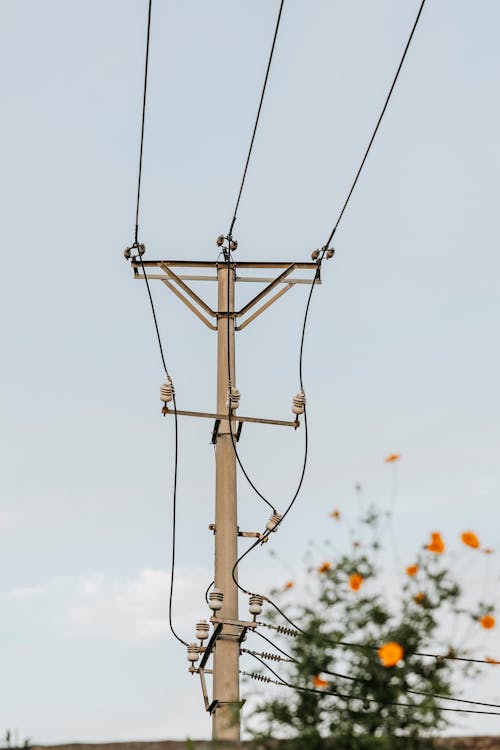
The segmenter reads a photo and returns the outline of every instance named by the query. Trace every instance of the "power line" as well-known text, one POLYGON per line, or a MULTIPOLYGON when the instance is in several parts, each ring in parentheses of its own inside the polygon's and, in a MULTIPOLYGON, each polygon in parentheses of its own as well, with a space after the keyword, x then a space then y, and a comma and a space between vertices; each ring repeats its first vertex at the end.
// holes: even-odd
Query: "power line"
POLYGON ((252 152, 263 103, 266 90, 278 32, 280 24, 282 12, 285 0, 281 0, 274 33, 272 44, 270 52, 265 76, 259 103, 255 122, 248 152, 241 182, 228 235, 230 239, 237 218, 237 214, 242 193, 252 152))
POLYGON ((150 38, 152 5, 152 0, 149 0, 148 7, 147 27, 146 38, 146 47, 144 73, 143 95, 140 142, 139 161, 136 204, 135 227, 134 240, 137 245, 138 242, 139 220, 140 199, 141 193, 142 172, 143 152, 145 122, 147 91, 148 74, 149 62, 150 38))
MULTIPOLYGON (((299 360, 299 375, 301 387, 303 389, 303 373, 302 369, 303 357, 303 351, 309 307, 317 278, 318 278, 322 262, 325 254, 328 249, 347 207, 358 181, 386 111, 415 32, 423 10, 426 0, 422 0, 415 20, 394 77, 384 104, 359 167, 345 201, 326 243, 321 249, 319 257, 317 271, 310 290, 306 307, 302 331, 299 360)), ((245 593, 249 593, 236 582, 235 572, 241 560, 256 547, 257 543, 251 546, 237 561, 232 572, 233 579, 237 584, 239 589, 245 593)), ((271 600, 267 600, 289 623, 297 627, 271 600)), ((282 522, 294 503, 298 494, 298 491, 278 524, 282 522)), ((307 461, 307 433, 306 436, 306 456, 302 476, 299 485, 300 489, 305 471, 305 465, 307 461)), ((253 137, 247 161, 247 166, 253 144, 253 137)), ((235 221, 234 217, 231 227, 230 235, 235 221)), ((307 426, 306 414, 304 414, 304 420, 307 426)), ((237 207, 240 202, 238 197, 237 207)), ((245 169, 244 178, 246 173, 245 169)), ((242 186, 244 181, 243 177, 242 186)))
MULTIPOLYGON (((439 654, 416 651, 408 655, 411 656, 419 656, 431 658, 438 660, 444 660, 459 661, 471 663, 494 665, 496 663, 485 659, 479 659, 448 654, 439 654)), ((327 645, 334 646, 340 646, 348 648, 356 648, 374 650, 378 650, 380 646, 370 644, 354 643, 331 639, 324 635, 321 640, 327 645)), ((281 634, 296 637, 301 635, 305 635, 305 631, 297 626, 297 624, 286 618, 295 628, 297 632, 290 632, 285 628, 261 621, 257 621, 259 625, 272 629, 281 634)))
MULTIPOLYGON (((418 690, 408 687, 404 687, 402 692, 410 694, 461 703, 486 707, 500 708, 500 704, 490 703, 474 700, 459 698, 418 690)), ((299 664, 299 660, 291 655, 279 649, 285 658, 279 657, 273 654, 254 652, 247 649, 241 649, 242 653, 247 653, 259 656, 264 660, 268 659, 276 661, 286 661, 292 663, 299 664)), ((321 673, 367 686, 371 685, 370 681, 363 678, 359 678, 329 670, 325 668, 320 668, 321 673)), ((278 648, 272 641, 266 639, 274 648, 278 648)), ((354 698, 358 696, 351 696, 354 698)))
MULTIPOLYGON (((130 249, 136 248, 146 286, 155 328, 158 346, 162 363, 167 379, 171 378, 167 367, 154 303, 147 274, 142 257, 145 247, 139 243, 139 217, 142 175, 143 152, 147 94, 151 22, 152 0, 149 0, 148 7, 144 77, 140 143, 135 223, 134 242, 130 249)), ((178 417, 176 403, 175 392, 173 392, 174 420, 174 470, 172 500, 172 546, 171 569, 169 596, 169 626, 172 633, 177 640, 185 646, 189 645, 177 633, 173 624, 173 595, 175 572, 176 550, 177 491, 178 475, 178 417)))
POLYGON ((342 219, 348 204, 356 186, 378 131, 381 123, 386 111, 401 70, 411 43, 423 10, 426 0, 422 1, 398 67, 387 96, 383 107, 371 136, 367 147, 350 189, 336 221, 324 247, 328 248, 333 238, 342 219))
MULTIPOLYGON (((345 700, 356 700, 376 704, 382 708, 387 706, 404 708, 413 710, 417 710, 421 707, 417 704, 415 705, 403 703, 397 701, 383 702, 379 700, 362 696, 354 696, 334 691, 304 687, 294 684, 288 682, 258 656, 254 654, 250 654, 277 678, 278 682, 255 673, 241 672, 243 674, 251 678, 286 687, 302 692, 314 693, 321 695, 329 695, 341 698, 345 700)), ((453 708, 449 707, 439 706, 438 708, 442 711, 486 715, 495 715, 500 716, 500 712, 484 711, 479 711, 471 709, 453 708)))

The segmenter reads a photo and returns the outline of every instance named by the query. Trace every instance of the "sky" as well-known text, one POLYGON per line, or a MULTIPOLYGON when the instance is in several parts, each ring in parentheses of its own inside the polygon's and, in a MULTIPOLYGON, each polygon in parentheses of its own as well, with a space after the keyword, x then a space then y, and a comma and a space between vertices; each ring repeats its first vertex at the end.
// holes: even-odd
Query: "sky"
MULTIPOLYGON (((133 237, 147 0, 23 0, 0 3, 2 296, 0 558, 1 644, 0 733, 10 728, 41 743, 162 738, 210 736, 198 683, 187 674, 186 656, 167 630, 174 425, 160 416, 159 387, 164 378, 145 292, 122 256, 133 237)), ((382 460, 390 452, 401 452, 395 522, 400 551, 418 550, 432 530, 441 530, 462 567, 472 602, 486 575, 460 547, 459 532, 473 528, 485 546, 499 549, 500 442, 499 261, 497 223, 500 111, 497 0, 428 0, 387 114, 335 240, 336 256, 326 264, 312 303, 303 361, 310 430, 308 468, 301 498, 273 542, 277 557, 256 556, 239 574, 265 589, 304 575, 306 549, 326 536, 341 550, 347 537, 326 519, 334 506, 349 520, 356 513, 355 484, 360 482, 368 499, 384 508, 391 491, 392 471, 382 460)), ((239 260, 304 260, 327 239, 376 121, 417 10, 414 0, 286 0, 268 90, 235 231, 239 260)), ((149 258, 216 259, 215 239, 229 224, 258 102, 278 6, 270 0, 154 1, 140 233, 149 258)), ((197 619, 208 616, 202 595, 212 576, 213 458, 210 423, 180 419, 178 562, 174 614, 177 629, 189 641, 197 619)), ((243 413, 287 419, 298 384, 298 346, 307 288, 298 286, 237 337, 237 380, 243 413)), ((215 337, 164 288, 153 286, 163 341, 180 408, 209 411, 215 407, 215 337)), ((283 508, 294 488, 302 460, 303 433, 247 425, 239 452, 257 484, 283 508)), ((241 480, 239 492, 239 527, 255 531, 267 521, 266 509, 241 480)), ((498 675, 493 668, 468 687, 476 699, 500 702, 498 675)), ((500 733, 498 716, 454 720, 453 733, 500 733)), ((477 653, 500 655, 500 639, 494 630, 478 638, 477 653)), ((498 558, 492 555, 488 595, 498 600, 498 558)))

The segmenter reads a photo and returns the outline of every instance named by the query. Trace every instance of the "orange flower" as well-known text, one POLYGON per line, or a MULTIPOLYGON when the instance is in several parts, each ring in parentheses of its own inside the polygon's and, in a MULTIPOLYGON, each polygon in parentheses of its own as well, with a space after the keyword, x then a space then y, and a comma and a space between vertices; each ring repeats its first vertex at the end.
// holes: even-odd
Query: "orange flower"
POLYGON ((329 517, 334 519, 337 521, 341 520, 340 519, 340 512, 338 509, 334 509, 329 515, 329 517))
POLYGON ((328 572, 331 568, 331 566, 330 562, 326 561, 322 563, 318 569, 319 574, 320 573, 324 573, 328 572))
POLYGON ((319 689, 325 688, 328 686, 328 682, 324 680, 318 675, 314 675, 312 678, 312 681, 315 688, 321 688, 319 689))
POLYGON ((432 552, 438 554, 442 554, 445 550, 445 545, 441 535, 439 532, 432 532, 431 535, 431 542, 427 545, 427 549, 432 552))
POLYGON ((411 577, 415 576, 419 569, 418 563, 407 567, 406 568, 406 574, 411 577))
POLYGON ((472 531, 468 531, 461 534, 461 539, 464 544, 472 548, 476 549, 480 547, 479 541, 476 535, 472 531))
POLYGON ((396 665, 404 656, 404 651, 400 644, 396 642, 387 642, 378 649, 378 655, 383 666, 386 667, 391 667, 396 665))
POLYGON ((425 595, 423 592, 419 592, 413 597, 413 601, 417 604, 421 604, 425 599, 425 595))
POLYGON ((497 660, 491 657, 486 656, 485 659, 485 661, 491 664, 496 665, 500 665, 500 661, 497 660))
POLYGON ((284 590, 288 590, 294 587, 294 582, 290 580, 284 584, 284 590))
POLYGON ((401 454, 395 453, 394 454, 390 454, 389 456, 385 458, 385 462, 388 463, 392 463, 397 461, 401 458, 401 454))
POLYGON ((488 614, 482 616, 479 621, 481 625, 484 629, 492 629, 495 625, 495 619, 492 615, 488 614))
POLYGON ((364 581, 363 577, 358 573, 355 573, 350 576, 349 581, 349 587, 354 591, 358 591, 361 587, 364 581))

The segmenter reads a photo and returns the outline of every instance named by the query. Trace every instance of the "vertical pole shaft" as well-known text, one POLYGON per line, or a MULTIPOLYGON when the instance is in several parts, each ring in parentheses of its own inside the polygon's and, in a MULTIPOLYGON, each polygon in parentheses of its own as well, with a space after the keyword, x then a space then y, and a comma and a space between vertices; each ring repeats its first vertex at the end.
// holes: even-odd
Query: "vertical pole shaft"
MULTIPOLYGON (((215 587, 221 589, 224 595, 223 606, 219 613, 221 617, 238 620, 238 590, 232 578, 232 570, 237 558, 237 493, 236 460, 230 433, 232 426, 229 420, 221 420, 216 447, 215 577, 215 587)), ((239 664, 239 652, 238 629, 225 624, 214 649, 213 698, 217 703, 213 716, 213 738, 219 740, 240 741, 239 664)), ((228 386, 228 361, 230 365, 232 384, 235 385, 234 317, 218 317, 217 412, 222 415, 228 412, 227 402, 228 386)), ((218 311, 234 312, 235 269, 224 264, 218 267, 218 311)))

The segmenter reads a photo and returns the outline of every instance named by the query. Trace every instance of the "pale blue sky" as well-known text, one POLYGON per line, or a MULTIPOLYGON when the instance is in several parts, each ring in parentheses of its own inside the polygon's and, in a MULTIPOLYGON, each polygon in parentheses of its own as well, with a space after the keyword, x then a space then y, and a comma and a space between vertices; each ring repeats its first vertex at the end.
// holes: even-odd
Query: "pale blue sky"
MULTIPOLYGON (((163 738, 209 735, 198 683, 187 676, 185 653, 167 633, 165 619, 170 540, 172 425, 161 418, 158 389, 163 377, 143 287, 133 279, 121 251, 132 240, 147 0, 21 0, 0 3, 3 293, 0 566, 2 673, 0 728, 15 727, 39 741, 163 738)), ((500 120, 498 35, 500 6, 497 0, 428 0, 391 105, 336 239, 337 259, 327 264, 312 305, 304 365, 311 429, 310 463, 301 501, 274 543, 287 564, 258 557, 240 574, 271 586, 300 571, 307 542, 325 534, 325 516, 334 505, 351 514, 354 482, 361 481, 372 500, 385 503, 391 479, 382 458, 391 451, 403 452, 396 519, 403 549, 416 549, 432 529, 441 528, 452 541, 463 528, 473 527, 488 546, 499 547, 500 361, 498 339, 500 265, 497 220, 500 120)), ((419 5, 412 0, 286 0, 268 93, 235 232, 241 260, 304 259, 325 240, 356 170, 419 5)), ((150 257, 215 258, 215 237, 228 226, 253 122, 278 4, 266 0, 154 1, 149 101, 146 131, 141 235, 150 257)), ((202 593, 211 576, 213 497, 211 425, 180 421, 179 584, 176 615, 181 632, 189 640, 195 619, 206 614, 202 593)), ((296 288, 238 338, 238 381, 245 413, 286 418, 298 383, 298 342, 307 288, 296 288)), ((180 408, 212 409, 215 391, 215 338, 164 289, 153 287, 180 408)), ((240 447, 252 475, 283 507, 297 478, 303 436, 248 426, 240 447)), ((260 529, 267 513, 242 484, 240 496, 240 527, 260 529)), ((494 717, 456 722, 456 731, 500 732, 500 723, 494 717)), ((500 700, 497 674, 473 685, 476 697, 500 700)), ((500 653, 500 643, 493 632, 479 648, 500 653)))

